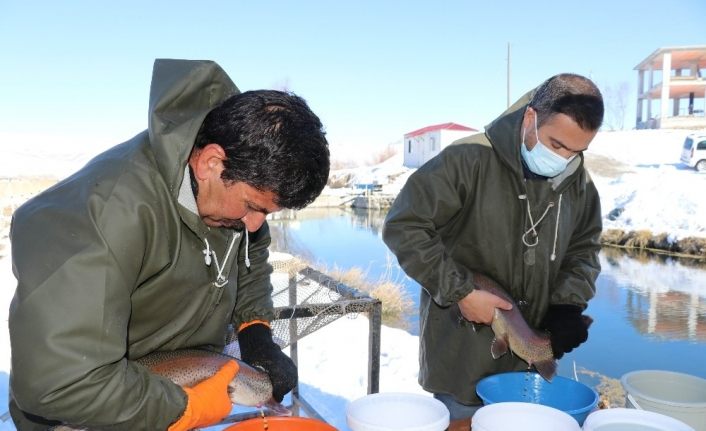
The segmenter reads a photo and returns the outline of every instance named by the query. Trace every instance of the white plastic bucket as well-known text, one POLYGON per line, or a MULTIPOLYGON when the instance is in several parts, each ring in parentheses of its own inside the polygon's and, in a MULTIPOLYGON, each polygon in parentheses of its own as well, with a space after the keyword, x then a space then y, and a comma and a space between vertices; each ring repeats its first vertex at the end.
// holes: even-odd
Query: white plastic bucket
POLYGON ((672 417, 649 411, 624 408, 612 408, 593 412, 589 414, 583 426, 583 431, 694 431, 693 428, 672 417))
POLYGON ((670 371, 656 370, 641 370, 627 373, 621 377, 621 382, 626 394, 626 406, 630 408, 646 410, 670 416, 683 422, 698 431, 706 431, 706 380, 692 375, 670 371))
POLYGON ((372 394, 355 400, 348 404, 346 411, 347 424, 352 431, 393 431, 397 430, 418 431, 444 431, 450 424, 450 415, 448 410, 442 402, 430 396, 406 393, 393 393, 372 394))
POLYGON ((577 421, 568 414, 560 410, 539 404, 519 402, 499 402, 481 407, 474 415, 472 421, 472 431, 506 431, 511 430, 534 431, 581 431, 577 421))

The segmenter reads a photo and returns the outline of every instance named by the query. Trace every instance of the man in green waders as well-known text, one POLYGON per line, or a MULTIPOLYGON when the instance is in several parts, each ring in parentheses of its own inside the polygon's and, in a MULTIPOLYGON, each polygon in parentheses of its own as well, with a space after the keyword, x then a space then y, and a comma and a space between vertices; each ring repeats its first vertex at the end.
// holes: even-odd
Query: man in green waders
POLYGON ((300 97, 279 91, 240 91, 218 65, 209 61, 157 60, 154 65, 149 108, 149 127, 135 137, 97 156, 78 172, 24 204, 14 214, 11 231, 13 270, 18 282, 9 315, 12 356, 10 383, 10 410, 16 426, 22 430, 44 430, 61 423, 93 429, 181 431, 215 424, 231 411, 226 385, 239 370, 232 360, 214 376, 193 388, 183 388, 148 371, 134 360, 152 352, 191 348, 222 350, 231 327, 237 330, 243 361, 264 369, 272 379, 274 399, 279 400, 297 384, 297 368, 273 341, 268 322, 273 318, 268 250, 270 238, 266 215, 284 208, 303 208, 318 196, 328 180, 329 152, 321 122, 300 97))
POLYGON ((527 363, 512 354, 495 359, 491 355, 492 329, 486 326, 475 332, 470 323, 491 324, 495 308, 510 309, 511 303, 474 286, 474 274, 483 274, 497 281, 514 300, 530 326, 548 331, 554 356, 558 358, 587 340, 589 320, 582 313, 595 292, 595 281, 600 270, 598 258, 600 233, 602 228, 599 195, 584 166, 583 155, 602 123, 604 108, 600 91, 590 79, 574 74, 561 74, 552 77, 523 97, 487 127, 485 133, 467 137, 446 148, 412 174, 388 213, 383 232, 383 240, 396 255, 403 270, 423 287, 420 300, 420 384, 449 408, 452 419, 470 418, 482 403, 475 391, 477 382, 487 375, 527 368, 527 363))

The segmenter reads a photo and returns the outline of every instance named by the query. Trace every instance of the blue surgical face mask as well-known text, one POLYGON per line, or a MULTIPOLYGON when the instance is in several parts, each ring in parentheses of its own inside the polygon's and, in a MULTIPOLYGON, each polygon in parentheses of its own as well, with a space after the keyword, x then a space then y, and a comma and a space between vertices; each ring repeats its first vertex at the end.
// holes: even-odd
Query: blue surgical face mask
POLYGON ((523 130, 521 149, 521 154, 528 168, 536 174, 547 177, 555 177, 565 170, 568 164, 576 156, 574 155, 567 159, 561 156, 553 151, 539 140, 537 121, 536 114, 534 117, 535 133, 538 140, 532 150, 528 150, 525 144, 525 134, 526 130, 523 130))

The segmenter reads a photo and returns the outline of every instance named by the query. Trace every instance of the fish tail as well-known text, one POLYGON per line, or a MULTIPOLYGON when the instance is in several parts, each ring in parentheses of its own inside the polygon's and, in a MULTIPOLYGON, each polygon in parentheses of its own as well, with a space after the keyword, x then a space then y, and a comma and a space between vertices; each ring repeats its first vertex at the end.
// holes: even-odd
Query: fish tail
POLYGON ((557 362, 552 358, 538 361, 533 364, 539 373, 546 381, 550 382, 556 374, 557 368, 557 362))
POLYGON ((292 411, 272 398, 264 405, 273 416, 292 416, 292 411))

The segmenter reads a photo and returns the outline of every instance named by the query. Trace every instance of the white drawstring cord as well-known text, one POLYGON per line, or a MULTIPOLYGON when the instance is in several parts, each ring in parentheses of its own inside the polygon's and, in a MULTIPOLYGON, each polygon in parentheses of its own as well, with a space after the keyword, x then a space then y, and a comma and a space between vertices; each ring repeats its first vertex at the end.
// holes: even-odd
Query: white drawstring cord
MULTIPOLYGON (((211 265, 212 257, 218 272, 216 281, 214 283, 217 287, 221 287, 228 283, 228 279, 222 275, 225 268, 225 264, 228 262, 229 256, 233 248, 237 234, 233 232, 223 263, 223 268, 219 263, 216 252, 210 248, 210 244, 206 238, 203 238, 207 248, 201 251, 204 253, 204 261, 207 266, 211 265)), ((249 261, 246 257, 246 265, 249 266, 249 261)), ((246 237, 246 243, 247 241, 247 235, 246 237)), ((246 256, 247 254, 247 248, 246 250, 246 256)))
POLYGON ((246 247, 245 248, 245 262, 246 268, 250 269, 249 250, 249 237, 247 227, 245 230, 246 247))
POLYGON ((558 233, 558 228, 560 219, 561 205, 563 194, 560 194, 559 197, 557 213, 555 225, 555 233, 554 238, 553 249, 552 253, 549 260, 554 261, 556 258, 556 252, 558 233))
POLYGON ((204 259, 206 266, 210 266, 211 264, 211 253, 210 246, 207 239, 203 239, 206 245, 206 249, 202 250, 202 251, 204 255, 204 259))
POLYGON ((525 200, 527 203, 527 210, 531 225, 529 229, 522 235, 522 241, 525 246, 530 247, 535 247, 538 243, 538 234, 536 228, 541 222, 545 217, 550 209, 554 206, 554 202, 549 202, 544 212, 535 224, 532 217, 529 199, 528 200, 525 194, 517 196, 521 200, 525 200), (531 243, 526 240, 527 235, 531 233, 534 234, 534 241, 535 242, 531 243))

